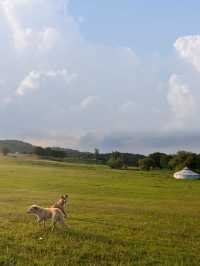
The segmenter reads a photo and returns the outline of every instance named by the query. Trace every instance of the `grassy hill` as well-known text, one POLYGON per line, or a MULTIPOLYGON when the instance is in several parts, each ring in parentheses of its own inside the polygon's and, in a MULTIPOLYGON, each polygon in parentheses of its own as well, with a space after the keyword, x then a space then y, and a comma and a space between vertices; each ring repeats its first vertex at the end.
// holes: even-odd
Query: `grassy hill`
POLYGON ((139 266, 148 265, 173 266, 200 265, 200 255, 199 251, 200 237, 199 229, 200 223, 200 206, 199 202, 200 188, 200 181, 183 181, 173 179, 170 172, 162 171, 151 171, 147 172, 128 170, 118 171, 110 169, 104 166, 69 164, 44 161, 1 158, 0 163, 0 251, 0 265, 25 265, 60 266, 69 265, 73 266, 80 265, 134 265, 139 266), (68 222, 70 229, 57 228, 54 233, 50 232, 50 225, 45 231, 36 224, 35 218, 26 214, 27 207, 34 203, 44 206, 50 206, 62 193, 68 193, 70 197, 68 222))
POLYGON ((31 154, 33 151, 34 150, 34 146, 28 143, 22 141, 16 140, 0 140, 0 150, 1 152, 3 148, 7 148, 11 153, 17 153, 15 152, 22 153, 31 154))

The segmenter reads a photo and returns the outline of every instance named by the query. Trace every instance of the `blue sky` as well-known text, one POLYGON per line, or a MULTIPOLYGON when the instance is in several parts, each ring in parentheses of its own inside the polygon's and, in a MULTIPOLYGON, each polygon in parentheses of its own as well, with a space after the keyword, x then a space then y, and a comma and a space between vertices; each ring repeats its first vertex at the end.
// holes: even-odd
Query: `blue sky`
POLYGON ((0 138, 15 138, 29 141, 37 145, 48 146, 59 146, 91 151, 96 147, 103 151, 117 150, 138 153, 147 153, 155 151, 172 152, 185 149, 200 152, 200 127, 199 123, 200 101, 200 45, 199 20, 200 1, 155 1, 74 0, 2 0, 0 4, 0 109, 0 138))
POLYGON ((140 54, 143 55, 150 53, 169 54, 173 48, 171 45, 177 37, 182 36, 196 34, 199 32, 199 27, 200 17, 199 19, 200 2, 195 0, 180 0, 176 1, 170 0, 166 1, 154 0, 149 1, 143 0, 133 1, 135 0, 108 0, 110 1, 102 0, 97 1, 85 0, 75 0, 70 2, 70 10, 75 17, 83 16, 84 22, 81 26, 81 30, 84 36, 91 41, 114 45, 128 46, 131 47, 140 54))

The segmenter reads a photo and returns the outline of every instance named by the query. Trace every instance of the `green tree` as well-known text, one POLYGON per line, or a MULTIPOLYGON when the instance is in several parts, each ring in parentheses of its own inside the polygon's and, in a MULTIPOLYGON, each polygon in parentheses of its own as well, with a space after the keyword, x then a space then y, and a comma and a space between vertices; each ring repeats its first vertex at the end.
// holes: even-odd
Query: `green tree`
POLYGON ((120 158, 115 158, 111 156, 108 161, 107 163, 109 167, 110 165, 110 168, 115 169, 122 169, 124 166, 123 160, 120 158))
POLYGON ((99 156, 100 154, 99 149, 95 148, 94 153, 95 159, 97 163, 99 160, 99 156))
POLYGON ((155 161, 151 158, 148 157, 146 158, 139 160, 139 168, 142 170, 148 170, 152 169, 156 167, 155 161))
POLYGON ((35 147, 34 152, 34 154, 41 156, 45 156, 45 149, 41 147, 37 146, 39 147, 35 147))
POLYGON ((165 155, 167 154, 163 155, 160 157, 160 165, 161 169, 168 169, 169 167, 169 161, 174 157, 171 155, 165 155))
POLYGON ((181 169, 187 166, 188 167, 194 170, 197 168, 198 168, 198 156, 196 154, 189 152, 184 151, 180 151, 169 161, 169 165, 170 169, 180 170, 181 169))
POLYGON ((108 165, 113 169, 119 169, 126 168, 125 161, 124 163, 123 157, 121 153, 117 151, 114 152, 113 151, 109 158, 107 162, 108 165))
POLYGON ((7 147, 3 147, 2 150, 2 154, 5 156, 7 156, 10 151, 7 147))
POLYGON ((155 167, 158 168, 162 168, 161 163, 161 157, 163 159, 164 156, 168 156, 164 153, 156 152, 151 154, 150 153, 149 158, 153 159, 155 163, 155 167))

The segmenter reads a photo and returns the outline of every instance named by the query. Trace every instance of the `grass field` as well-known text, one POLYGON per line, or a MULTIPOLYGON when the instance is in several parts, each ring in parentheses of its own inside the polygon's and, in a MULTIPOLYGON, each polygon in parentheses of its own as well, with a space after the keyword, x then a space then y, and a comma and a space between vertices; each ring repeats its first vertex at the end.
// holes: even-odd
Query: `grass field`
POLYGON ((8 159, 0 158, 0 264, 5 266, 14 265, 26 266, 31 265, 64 265, 141 265, 184 266, 200 265, 200 181, 178 181, 171 178, 171 173, 163 171, 155 171, 145 172, 133 170, 115 171, 103 166, 56 163, 45 161, 18 159, 8 159), (35 223, 35 217, 26 214, 27 207, 34 203, 44 206, 51 205, 62 193, 68 193, 70 197, 69 211, 70 217, 68 221, 70 228, 66 230, 58 228, 52 234, 50 230, 50 223, 45 231, 35 223))

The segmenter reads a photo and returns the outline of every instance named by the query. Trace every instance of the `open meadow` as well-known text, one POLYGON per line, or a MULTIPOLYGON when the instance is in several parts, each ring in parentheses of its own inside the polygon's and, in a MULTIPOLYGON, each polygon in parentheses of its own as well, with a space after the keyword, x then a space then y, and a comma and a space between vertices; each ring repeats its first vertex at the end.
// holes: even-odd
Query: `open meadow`
POLYGON ((22 266, 35 265, 47 266, 76 265, 140 265, 185 266, 200 265, 200 181, 180 181, 172 179, 172 172, 162 171, 112 170, 105 166, 73 164, 17 158, 0 158, 0 266, 18 265, 22 266), (56 228, 54 232, 50 232, 50 223, 45 231, 37 225, 34 217, 26 213, 27 208, 34 203, 43 206, 48 206, 55 202, 62 193, 68 193, 70 197, 69 208, 69 229, 56 228))

